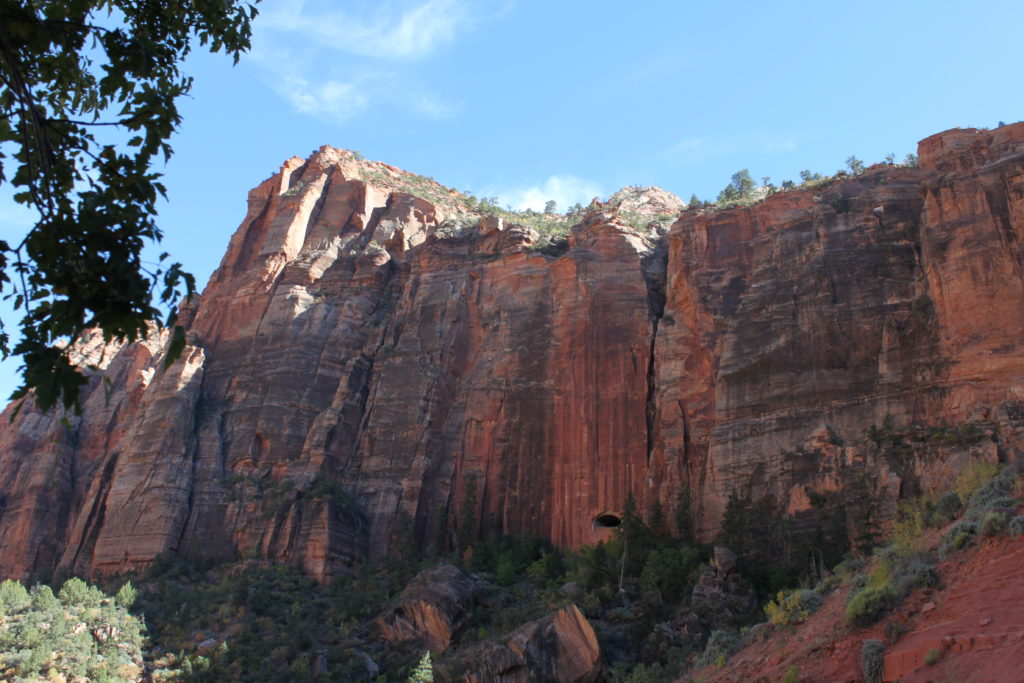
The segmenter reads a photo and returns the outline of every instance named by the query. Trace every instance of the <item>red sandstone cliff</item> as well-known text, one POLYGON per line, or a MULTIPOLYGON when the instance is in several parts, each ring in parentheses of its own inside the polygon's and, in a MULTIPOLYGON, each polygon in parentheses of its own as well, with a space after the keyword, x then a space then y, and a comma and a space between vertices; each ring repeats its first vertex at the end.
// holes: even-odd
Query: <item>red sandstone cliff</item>
POLYGON ((28 407, 0 428, 0 575, 13 576, 59 567, 87 573, 130 570, 167 551, 224 560, 246 554, 299 561, 321 579, 363 557, 453 538, 470 513, 479 527, 534 533, 574 547, 602 537, 594 518, 620 509, 629 490, 643 503, 670 503, 685 480, 696 494, 699 531, 712 534, 730 493, 772 500, 794 515, 809 508, 807 490, 847 492, 853 482, 880 500, 882 521, 899 493, 937 482, 970 458, 1016 458, 1024 447, 1024 334, 1024 123, 991 131, 955 130, 922 141, 920 168, 880 167, 821 187, 777 194, 751 207, 716 212, 684 211, 666 235, 630 228, 616 212, 591 214, 571 230, 564 254, 531 249, 539 238, 532 230, 475 216, 463 197, 425 180, 326 146, 304 161, 295 157, 249 194, 248 212, 202 296, 185 310, 190 346, 168 371, 161 370, 162 337, 101 354, 96 339, 82 346, 100 368, 84 394, 82 418, 61 419, 28 407), (979 422, 984 437, 965 444, 922 443, 897 460, 862 438, 866 429, 889 414, 902 429, 979 422))

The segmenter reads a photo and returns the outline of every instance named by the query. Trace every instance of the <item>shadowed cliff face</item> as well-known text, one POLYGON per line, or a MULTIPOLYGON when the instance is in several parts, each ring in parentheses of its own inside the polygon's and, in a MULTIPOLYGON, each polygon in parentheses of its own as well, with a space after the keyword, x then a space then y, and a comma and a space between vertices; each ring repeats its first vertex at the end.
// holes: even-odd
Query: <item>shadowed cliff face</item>
POLYGON ((972 458, 1016 458, 1024 444, 1021 385, 1024 374, 1024 124, 988 131, 952 130, 921 142, 921 168, 880 167, 818 188, 776 194, 751 207, 712 212, 685 211, 665 236, 628 227, 614 211, 591 214, 571 230, 564 253, 539 252, 536 232, 474 215, 459 195, 385 165, 358 161, 348 152, 324 147, 306 161, 296 158, 250 193, 247 214, 201 298, 184 309, 190 340, 182 359, 163 372, 164 337, 103 352, 101 338, 82 342, 83 363, 95 365, 80 418, 42 415, 30 405, 0 427, 0 574, 14 576, 60 567, 91 574, 138 568, 165 551, 215 559, 254 555, 301 563, 321 580, 363 558, 455 541, 460 527, 536 534, 573 547, 603 538, 596 517, 620 511, 630 490, 643 506, 659 499, 668 509, 684 481, 695 493, 698 532, 713 534, 730 495, 770 499, 791 515, 810 509, 809 493, 834 491, 850 507, 876 500, 875 521, 884 521, 901 492, 934 485, 972 458), (886 416, 909 435, 930 426, 979 422, 981 436, 966 443, 917 442, 896 456, 863 435, 886 416))

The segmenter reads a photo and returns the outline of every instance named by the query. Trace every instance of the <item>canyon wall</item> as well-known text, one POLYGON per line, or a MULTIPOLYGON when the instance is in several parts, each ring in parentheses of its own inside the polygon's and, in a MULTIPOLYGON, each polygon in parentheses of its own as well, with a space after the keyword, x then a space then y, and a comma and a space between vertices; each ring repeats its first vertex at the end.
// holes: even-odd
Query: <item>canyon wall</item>
POLYGON ((181 358, 164 371, 165 334, 122 348, 103 348, 101 334, 82 340, 75 350, 91 375, 79 417, 42 414, 28 401, 14 418, 9 406, 0 426, 0 575, 19 576, 59 569, 94 575, 136 569, 167 552, 216 561, 253 556, 300 563, 322 580, 362 559, 453 545, 467 532, 532 533, 573 548, 602 539, 631 491, 643 509, 658 500, 670 510, 681 487, 690 486, 698 534, 712 536, 731 496, 771 500, 782 514, 811 515, 813 494, 834 494, 836 502, 884 524, 899 496, 942 484, 972 459, 1016 459, 1024 445, 1024 123, 987 131, 953 129, 920 142, 920 167, 878 166, 819 186, 777 193, 745 208, 682 211, 668 230, 632 226, 612 205, 585 215, 563 242, 542 247, 536 231, 475 213, 465 198, 426 179, 325 146, 306 160, 294 158, 249 194, 248 211, 202 296, 183 308, 189 343, 181 358))

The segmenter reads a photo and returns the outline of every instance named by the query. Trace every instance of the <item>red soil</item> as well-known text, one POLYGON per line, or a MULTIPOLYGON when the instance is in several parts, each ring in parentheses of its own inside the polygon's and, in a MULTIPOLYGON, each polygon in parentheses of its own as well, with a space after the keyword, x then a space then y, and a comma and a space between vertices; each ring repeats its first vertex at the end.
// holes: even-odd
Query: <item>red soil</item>
POLYGON ((885 681, 999 683, 1024 681, 1024 538, 999 537, 981 540, 976 546, 957 553, 939 565, 943 589, 922 589, 909 596, 896 611, 869 629, 852 630, 844 622, 847 589, 842 588, 826 598, 821 609, 807 622, 790 631, 778 629, 762 642, 752 644, 733 657, 721 671, 709 667, 694 674, 693 680, 741 682, 756 681, 778 682, 791 667, 798 666, 802 683, 862 682, 860 655, 863 641, 872 637, 885 642, 885 681), (884 631, 887 623, 899 624, 905 632, 894 644, 888 644, 884 631), (925 659, 933 649, 934 664, 925 664, 925 659))

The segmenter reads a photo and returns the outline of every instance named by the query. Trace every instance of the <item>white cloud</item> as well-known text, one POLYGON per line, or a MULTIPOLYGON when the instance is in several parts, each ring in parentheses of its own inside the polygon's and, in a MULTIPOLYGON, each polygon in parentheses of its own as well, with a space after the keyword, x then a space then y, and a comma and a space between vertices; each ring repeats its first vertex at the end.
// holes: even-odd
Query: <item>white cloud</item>
POLYGON ((366 109, 370 103, 384 102, 429 118, 441 119, 451 117, 459 108, 439 93, 425 90, 419 79, 405 72, 405 64, 426 58, 453 40, 478 19, 467 0, 405 0, 373 3, 355 0, 339 12, 336 3, 326 0, 282 0, 275 5, 262 9, 250 58, 264 70, 267 84, 289 102, 300 113, 338 121, 352 118, 366 109))
POLYGON ((556 200, 558 211, 564 211, 577 202, 586 205, 595 197, 602 197, 603 193, 596 183, 570 175, 554 175, 547 178, 542 184, 523 188, 511 189, 496 193, 502 205, 509 205, 518 210, 532 209, 540 212, 548 200, 556 200))
POLYGON ((352 117, 367 105, 369 98, 352 84, 334 80, 328 80, 312 83, 300 77, 293 77, 279 82, 276 87, 292 104, 298 112, 335 120, 344 120, 352 117))
POLYGON ((472 21, 472 15, 469 6, 459 0, 429 0, 418 2, 355 3, 358 11, 338 11, 335 3, 323 0, 291 0, 262 13, 261 19, 269 31, 295 33, 330 50, 380 59, 419 59, 427 56, 441 46, 454 40, 460 29, 472 21))
POLYGON ((456 113, 458 106, 445 100, 436 94, 432 93, 422 93, 412 96, 411 105, 414 110, 430 118, 439 119, 445 119, 450 117, 456 113))

